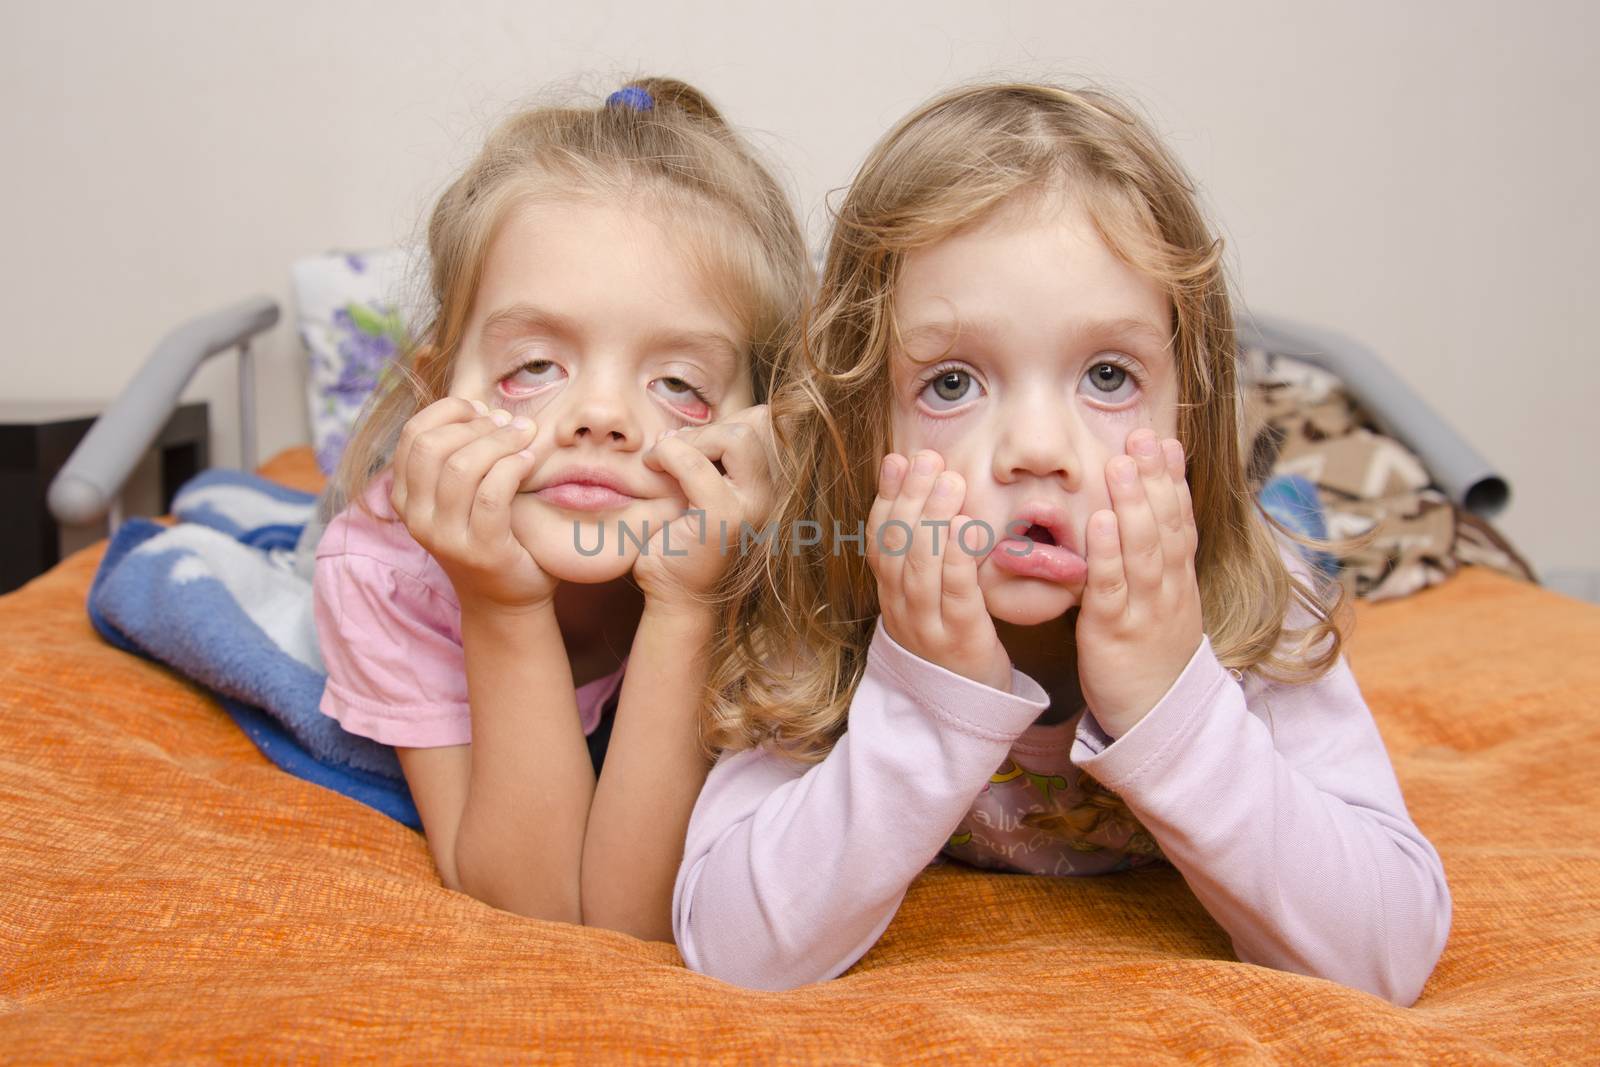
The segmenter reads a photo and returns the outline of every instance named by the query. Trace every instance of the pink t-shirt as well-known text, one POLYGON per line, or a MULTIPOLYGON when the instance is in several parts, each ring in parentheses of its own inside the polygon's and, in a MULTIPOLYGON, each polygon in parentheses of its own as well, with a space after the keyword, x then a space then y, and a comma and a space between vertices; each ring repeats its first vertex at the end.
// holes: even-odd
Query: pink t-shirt
MULTIPOLYGON (((352 506, 332 520, 317 548, 314 579, 315 621, 328 679, 320 707, 347 731, 390 745, 413 748, 461 745, 471 742, 471 720, 460 623, 460 605, 447 574, 396 518, 389 502, 391 478, 387 475, 375 480, 364 498, 374 514, 352 506)), ((584 734, 594 733, 606 705, 620 688, 624 666, 576 689, 577 703, 584 734)))

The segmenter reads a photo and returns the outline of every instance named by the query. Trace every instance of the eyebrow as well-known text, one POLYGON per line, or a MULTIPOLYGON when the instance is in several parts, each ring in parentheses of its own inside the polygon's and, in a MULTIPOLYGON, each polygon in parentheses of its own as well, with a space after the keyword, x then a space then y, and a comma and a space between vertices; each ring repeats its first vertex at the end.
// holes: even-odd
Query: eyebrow
MULTIPOLYGON (((645 338, 644 348, 650 352, 674 351, 700 355, 726 364, 730 372, 738 370, 741 349, 727 336, 715 330, 667 330, 654 331, 645 338)), ((498 310, 487 317, 482 330, 486 337, 510 336, 518 333, 544 330, 565 337, 577 337, 582 331, 573 318, 530 304, 517 304, 498 310)))
POLYGON ((499 336, 542 329, 565 336, 572 336, 578 332, 576 325, 569 317, 529 304, 516 304, 496 311, 486 318, 483 328, 484 336, 499 336))
POLYGON ((722 333, 712 330, 664 330, 652 334, 647 338, 646 348, 651 351, 673 351, 699 355, 723 363, 730 373, 737 371, 741 352, 737 345, 722 333))
MULTIPOLYGON (((947 347, 965 339, 989 340, 1004 333, 1004 323, 995 319, 979 317, 956 320, 948 320, 920 323, 900 333, 902 347, 907 349, 923 341, 940 342, 947 347)), ((1111 319, 1090 319, 1074 324, 1072 332, 1075 337, 1112 338, 1136 338, 1149 341, 1164 349, 1170 344, 1171 335, 1143 318, 1127 316, 1111 319)))
POLYGON ((1003 332, 1000 321, 978 318, 974 319, 936 321, 921 323, 899 334, 902 347, 907 349, 923 341, 938 342, 947 347, 960 339, 976 338, 981 339, 991 338, 1003 332))

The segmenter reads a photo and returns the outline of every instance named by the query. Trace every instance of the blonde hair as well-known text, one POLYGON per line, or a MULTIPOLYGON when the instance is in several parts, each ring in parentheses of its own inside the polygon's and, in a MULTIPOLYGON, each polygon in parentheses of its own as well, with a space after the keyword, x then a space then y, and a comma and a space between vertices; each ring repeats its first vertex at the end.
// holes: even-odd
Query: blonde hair
POLYGON ((1196 560, 1206 631, 1223 665, 1295 681, 1312 679, 1337 661, 1342 638, 1319 594, 1287 572, 1269 525, 1258 519, 1241 452, 1241 405, 1232 317, 1218 239, 1212 237, 1196 205, 1192 184, 1147 125, 1107 94, 1025 83, 964 87, 928 103, 903 120, 870 152, 837 212, 818 295, 802 343, 779 374, 770 403, 778 446, 773 551, 747 555, 735 582, 740 600, 729 606, 732 636, 712 661, 704 739, 713 750, 767 745, 802 760, 821 759, 842 731, 852 695, 861 678, 876 616, 876 583, 863 554, 794 537, 805 519, 854 531, 875 497, 878 465, 890 446, 889 366, 896 335, 893 293, 906 256, 980 220, 1015 198, 1062 188, 1083 204, 1111 251, 1161 285, 1172 301, 1173 354, 1179 379, 1178 434, 1186 449, 1199 541, 1196 560), (1310 616, 1306 629, 1287 631, 1285 617, 1297 602, 1310 616))
POLYGON ((744 328, 756 400, 764 400, 779 351, 793 339, 813 280, 804 240, 789 199, 762 163, 702 94, 682 81, 651 76, 626 83, 621 94, 640 100, 627 89, 648 93, 653 105, 642 110, 625 99, 595 107, 538 107, 518 113, 495 128, 479 154, 442 194, 432 212, 427 231, 430 306, 426 323, 383 374, 335 471, 332 510, 361 499, 366 487, 388 462, 401 428, 415 413, 446 394, 491 243, 510 212, 533 197, 653 196, 668 217, 692 220, 697 241, 684 249, 720 301, 744 328))

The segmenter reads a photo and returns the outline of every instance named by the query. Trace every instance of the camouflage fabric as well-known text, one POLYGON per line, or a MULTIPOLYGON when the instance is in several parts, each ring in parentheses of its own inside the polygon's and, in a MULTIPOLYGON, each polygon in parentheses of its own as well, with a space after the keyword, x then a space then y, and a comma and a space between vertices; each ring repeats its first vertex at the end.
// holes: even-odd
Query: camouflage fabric
POLYGON ((1526 562, 1488 522, 1463 511, 1432 485, 1430 475, 1416 455, 1397 440, 1379 433, 1334 375, 1300 361, 1254 349, 1243 354, 1247 454, 1256 488, 1273 474, 1298 474, 1314 484, 1324 508, 1330 540, 1360 539, 1341 555, 1340 580, 1352 595, 1370 600, 1392 599, 1437 584, 1470 562, 1526 581, 1536 580, 1526 562))

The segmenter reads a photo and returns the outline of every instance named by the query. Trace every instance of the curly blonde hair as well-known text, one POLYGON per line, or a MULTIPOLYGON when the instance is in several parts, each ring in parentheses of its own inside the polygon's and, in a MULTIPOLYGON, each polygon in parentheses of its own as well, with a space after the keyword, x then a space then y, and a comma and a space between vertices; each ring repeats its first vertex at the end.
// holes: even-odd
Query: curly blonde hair
POLYGON ((1243 461, 1234 328, 1220 248, 1196 205, 1193 185, 1146 124, 1108 93, 1035 84, 991 84, 957 89, 921 107, 898 124, 869 154, 837 212, 817 297, 802 339, 779 370, 770 401, 777 446, 772 551, 742 556, 725 619, 727 637, 712 660, 703 739, 712 751, 765 745, 807 762, 825 755, 844 728, 850 700, 861 678, 878 608, 875 581, 863 555, 795 534, 807 522, 854 531, 875 498, 878 466, 890 447, 889 367, 896 335, 893 295, 906 256, 984 218, 1012 199, 1061 185, 1083 204, 1111 251, 1158 283, 1170 297, 1179 393, 1178 434, 1185 447, 1199 539, 1196 562, 1206 631, 1222 664, 1296 682, 1324 673, 1339 658, 1342 636, 1320 592, 1288 573, 1268 522, 1260 520, 1243 461), (1309 626, 1291 632, 1284 621, 1296 603, 1309 615, 1309 626))
POLYGON ((387 465, 402 427, 415 413, 445 395, 464 336, 487 255, 497 231, 514 209, 531 199, 643 195, 669 217, 686 222, 696 238, 681 248, 744 329, 756 398, 763 401, 780 352, 794 338, 813 280, 804 238, 788 196, 746 142, 731 129, 716 108, 695 88, 671 78, 651 77, 629 81, 622 89, 647 92, 651 105, 545 106, 522 110, 495 128, 477 156, 442 194, 432 212, 427 229, 429 313, 414 342, 402 350, 380 379, 336 470, 330 512, 362 499, 366 486, 387 465))

